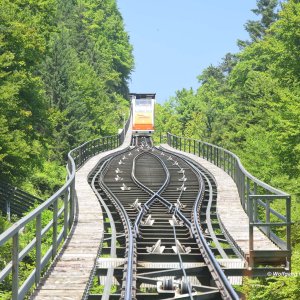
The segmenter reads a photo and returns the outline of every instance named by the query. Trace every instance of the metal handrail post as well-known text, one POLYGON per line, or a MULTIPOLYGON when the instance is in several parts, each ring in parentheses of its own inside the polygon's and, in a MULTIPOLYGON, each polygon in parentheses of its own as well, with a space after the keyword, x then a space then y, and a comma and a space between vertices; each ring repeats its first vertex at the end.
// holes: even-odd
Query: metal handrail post
POLYGON ((247 208, 247 206, 245 194, 245 175, 242 171, 241 173, 242 181, 241 180, 242 184, 242 194, 244 205, 245 211, 247 208))
POLYGON ((246 179, 246 197, 245 197, 248 205, 250 193, 250 180, 247 176, 246 179))
MULTIPOLYGON (((266 199, 266 223, 270 223, 270 199, 266 199)), ((266 228, 266 234, 268 237, 269 239, 270 237, 270 235, 271 229, 269 224, 266 228)))
POLYGON ((194 140, 194 149, 193 153, 195 156, 196 150, 196 140, 194 140))
POLYGON ((36 218, 36 252, 35 269, 36 267, 35 276, 35 282, 37 286, 39 282, 41 277, 41 238, 42 240, 41 233, 42 229, 41 214, 38 214, 36 218))
POLYGON ((17 231, 13 236, 12 241, 13 239, 12 248, 12 299, 14 300, 18 300, 19 279, 19 231, 17 231))
POLYGON ((254 238, 253 225, 253 201, 256 201, 256 199, 253 199, 251 196, 250 199, 248 207, 249 226, 249 263, 249 267, 252 268, 253 268, 254 264, 253 252, 254 248, 254 241, 253 236, 254 238))
POLYGON ((289 196, 287 197, 286 198, 286 219, 287 225, 286 229, 287 243, 287 250, 290 251, 291 251, 291 223, 292 225, 291 218, 291 197, 289 196))
POLYGON ((69 227, 70 229, 72 225, 74 220, 75 212, 75 178, 71 183, 69 192, 70 192, 69 198, 70 204, 70 212, 69 223, 69 227))
POLYGON ((64 217, 63 234, 65 239, 67 238, 68 232, 68 195, 67 190, 64 194, 63 198, 64 206, 64 217))
POLYGON ((53 204, 53 226, 52 243, 52 259, 54 259, 56 255, 57 251, 57 236, 58 230, 57 232, 58 220, 58 200, 55 200, 53 204))
POLYGON ((230 157, 231 157, 228 152, 227 163, 227 173, 230 173, 230 157))

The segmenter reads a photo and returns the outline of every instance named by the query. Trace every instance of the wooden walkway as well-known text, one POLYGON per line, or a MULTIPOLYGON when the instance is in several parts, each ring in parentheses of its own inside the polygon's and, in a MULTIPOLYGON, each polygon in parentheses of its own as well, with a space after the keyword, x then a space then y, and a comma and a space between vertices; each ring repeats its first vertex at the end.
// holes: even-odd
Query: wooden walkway
MULTIPOLYGON (((243 252, 246 258, 249 254, 249 219, 242 206, 241 203, 236 185, 232 178, 223 170, 206 160, 195 155, 177 150, 165 144, 160 147, 184 155, 194 160, 199 163, 213 175, 217 184, 217 212, 224 226, 230 235, 235 241, 238 246, 243 252)), ((266 235, 264 235, 261 231, 255 227, 254 230, 254 250, 280 250, 266 235)))
MULTIPOLYGON (((76 173, 76 191, 78 202, 77 213, 74 225, 71 232, 55 262, 49 270, 34 293, 31 299, 45 300, 72 299, 82 299, 92 269, 97 259, 98 250, 103 232, 103 218, 101 209, 98 200, 87 181, 87 176, 100 159, 114 152, 125 148, 130 145, 131 135, 130 129, 126 135, 125 142, 119 148, 96 155, 87 161, 76 173)), ((162 148, 173 151, 191 158, 198 162, 212 174, 216 180, 218 193, 217 198, 217 211, 222 222, 226 229, 245 255, 249 254, 249 223, 248 218, 241 205, 236 185, 230 176, 221 169, 206 160, 191 154, 180 151, 163 144, 162 148)), ((265 235, 256 228, 254 230, 254 242, 255 250, 261 249, 266 250, 279 250, 265 235)))
POLYGON ((84 292, 94 265, 97 258, 97 254, 103 232, 103 218, 101 208, 98 200, 87 181, 87 176, 101 158, 119 150, 124 149, 130 145, 131 137, 131 131, 129 129, 124 142, 119 148, 101 153, 88 160, 76 173, 76 179, 75 184, 78 203, 77 215, 71 232, 55 262, 41 282, 31 298, 40 300, 77 299, 82 299, 84 292))

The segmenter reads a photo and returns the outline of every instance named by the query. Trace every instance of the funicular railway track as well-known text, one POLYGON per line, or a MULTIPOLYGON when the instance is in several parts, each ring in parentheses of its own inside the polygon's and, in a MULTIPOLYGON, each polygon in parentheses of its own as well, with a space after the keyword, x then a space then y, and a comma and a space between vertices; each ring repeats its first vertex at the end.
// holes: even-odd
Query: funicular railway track
POLYGON ((201 169, 193 163, 174 154, 153 147, 150 139, 136 137, 130 148, 99 163, 89 177, 89 181, 98 197, 102 207, 105 231, 98 261, 93 274, 93 282, 98 282, 102 288, 101 295, 90 288, 88 299, 239 299, 223 272, 216 258, 236 257, 237 252, 227 241, 218 223, 215 209, 216 189, 212 176, 205 170, 201 169))

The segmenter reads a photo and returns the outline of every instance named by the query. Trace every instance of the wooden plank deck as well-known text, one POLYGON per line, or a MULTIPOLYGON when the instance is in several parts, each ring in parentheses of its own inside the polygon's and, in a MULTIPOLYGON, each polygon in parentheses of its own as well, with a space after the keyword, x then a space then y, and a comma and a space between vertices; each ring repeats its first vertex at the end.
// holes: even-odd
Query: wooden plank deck
MULTIPOLYGON (((249 219, 242 206, 236 185, 232 178, 223 170, 206 160, 195 155, 177 150, 164 143, 161 147, 168 150, 184 155, 194 160, 199 163, 213 175, 217 184, 217 212, 224 226, 240 248, 246 257, 249 255, 249 219)), ((255 227, 254 230, 254 250, 279 250, 279 248, 265 235, 261 231, 255 227)))
POLYGON ((87 181, 87 176, 101 158, 119 150, 124 149, 130 145, 131 137, 131 131, 129 129, 124 142, 119 148, 101 153, 89 159, 76 173, 76 179, 75 183, 78 206, 76 218, 72 230, 61 251, 54 263, 45 276, 31 298, 31 299, 46 300, 67 299, 65 300, 82 299, 92 269, 95 263, 103 231, 103 218, 101 208, 98 200, 87 181))

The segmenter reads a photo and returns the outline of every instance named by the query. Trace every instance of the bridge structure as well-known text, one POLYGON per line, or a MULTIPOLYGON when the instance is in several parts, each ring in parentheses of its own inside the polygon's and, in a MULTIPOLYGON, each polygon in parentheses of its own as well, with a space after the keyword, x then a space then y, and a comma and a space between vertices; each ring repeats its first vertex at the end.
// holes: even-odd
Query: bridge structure
MULTIPOLYGON (((271 272, 289 272, 291 268, 291 200, 289 195, 262 182, 246 171, 236 155, 220 147, 200 141, 176 136, 169 133, 161 139, 160 145, 154 146, 152 139, 145 137, 132 138, 129 119, 121 134, 89 141, 68 153, 67 176, 66 184, 53 195, 0 235, 0 248, 11 247, 11 260, 1 265, 0 274, 0 287, 10 285, 12 299, 193 299, 240 299, 239 295, 232 286, 242 284, 243 276, 265 276, 271 272), (32 252, 35 258, 30 274, 24 277, 24 263, 32 252), (29 230, 34 232, 31 240, 23 241, 23 233, 29 230)), ((2 188, 2 208, 11 208, 11 197, 4 197, 6 191, 2 188)))

